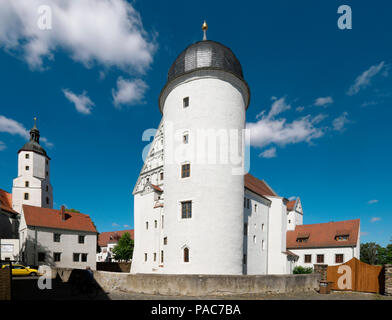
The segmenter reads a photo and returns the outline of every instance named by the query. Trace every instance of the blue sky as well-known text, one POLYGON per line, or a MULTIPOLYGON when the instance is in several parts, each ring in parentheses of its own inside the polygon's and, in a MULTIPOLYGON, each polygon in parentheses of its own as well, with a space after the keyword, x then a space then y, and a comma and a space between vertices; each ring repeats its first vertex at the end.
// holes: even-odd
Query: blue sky
POLYGON ((25 143, 27 130, 33 125, 33 117, 37 116, 43 144, 52 160, 51 169, 55 206, 65 205, 91 215, 100 232, 133 227, 133 198, 131 193, 142 165, 142 150, 146 144, 141 138, 145 129, 157 127, 161 117, 157 101, 171 63, 186 46, 202 38, 201 25, 205 18, 209 25, 208 38, 229 45, 241 62, 245 77, 251 89, 251 103, 247 113, 247 121, 252 133, 251 173, 267 181, 277 193, 285 197, 300 196, 304 207, 304 223, 314 223, 361 218, 362 242, 375 241, 386 246, 392 236, 392 204, 391 195, 392 131, 390 126, 392 95, 392 22, 389 16, 392 6, 389 1, 282 1, 235 1, 195 3, 180 1, 136 1, 127 3, 123 0, 45 1, 52 8, 52 30, 37 29, 37 7, 42 3, 37 0, 25 0, 24 6, 10 5, 11 0, 0 3, 0 149, 0 188, 10 191, 17 172, 17 151, 25 143), (339 30, 337 8, 343 4, 351 5, 352 12, 352 30, 339 30))

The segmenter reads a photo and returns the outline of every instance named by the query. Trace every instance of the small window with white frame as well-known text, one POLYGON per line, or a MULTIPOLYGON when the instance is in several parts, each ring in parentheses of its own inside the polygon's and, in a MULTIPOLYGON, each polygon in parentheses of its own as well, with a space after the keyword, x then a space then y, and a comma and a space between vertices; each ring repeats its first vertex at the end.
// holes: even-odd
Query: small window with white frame
POLYGON ((189 97, 185 97, 184 99, 183 97, 183 108, 187 108, 189 105, 189 97))

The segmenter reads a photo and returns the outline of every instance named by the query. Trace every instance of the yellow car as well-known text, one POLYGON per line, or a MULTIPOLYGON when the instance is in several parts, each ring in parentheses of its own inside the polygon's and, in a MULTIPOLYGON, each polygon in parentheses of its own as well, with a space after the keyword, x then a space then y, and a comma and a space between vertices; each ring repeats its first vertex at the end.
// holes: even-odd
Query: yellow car
MULTIPOLYGON (((12 276, 36 276, 41 274, 35 269, 29 268, 19 264, 13 264, 12 267, 12 276)), ((9 267, 8 263, 7 265, 3 265, 2 268, 9 268, 9 267)))

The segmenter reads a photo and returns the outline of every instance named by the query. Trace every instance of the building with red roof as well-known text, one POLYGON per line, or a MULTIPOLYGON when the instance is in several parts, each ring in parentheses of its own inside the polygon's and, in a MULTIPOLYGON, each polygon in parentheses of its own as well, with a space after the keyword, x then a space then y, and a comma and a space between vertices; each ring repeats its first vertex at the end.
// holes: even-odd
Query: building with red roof
POLYGON ((20 231, 21 251, 21 259, 25 264, 34 266, 45 265, 67 268, 85 269, 87 266, 94 270, 96 269, 97 230, 89 215, 77 212, 67 211, 63 205, 60 210, 38 207, 27 205, 23 205, 19 231, 20 231))
POLYGON ((107 232, 103 232, 98 235, 98 245, 100 249, 100 251, 97 255, 97 262, 101 262, 105 261, 106 262, 115 261, 113 258, 112 253, 113 249, 117 244, 119 240, 125 233, 129 233, 132 240, 134 240, 134 232, 133 228, 128 230, 115 231, 107 232))

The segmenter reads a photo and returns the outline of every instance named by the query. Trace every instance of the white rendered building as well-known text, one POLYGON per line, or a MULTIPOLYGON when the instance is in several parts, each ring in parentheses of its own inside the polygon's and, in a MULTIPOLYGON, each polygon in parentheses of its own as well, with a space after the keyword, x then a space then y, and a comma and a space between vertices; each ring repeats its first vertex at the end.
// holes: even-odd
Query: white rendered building
POLYGON ((88 266, 95 271, 96 267, 97 231, 90 217, 84 214, 66 211, 63 205, 60 210, 23 205, 19 231, 20 235, 21 256, 21 260, 24 264, 32 266, 48 265, 54 267, 84 269, 88 266))
POLYGON ((287 248, 287 231, 303 223, 302 206, 298 198, 293 204, 273 191, 265 182, 237 169, 245 164, 244 142, 242 134, 246 120, 246 110, 249 104, 250 94, 249 88, 244 79, 240 63, 231 50, 220 43, 204 39, 189 46, 178 56, 169 70, 167 82, 161 92, 159 102, 162 118, 133 191, 134 199, 134 227, 135 245, 130 273, 201 274, 291 274, 299 256, 287 248), (230 148, 223 148, 230 138, 230 148))
POLYGON ((287 232, 287 248, 299 257, 295 264, 304 267, 311 267, 315 264, 322 264, 335 265, 344 263, 354 258, 360 259, 360 219, 352 220, 306 225, 297 225, 294 230, 287 232))
POLYGON ((12 197, 13 209, 17 212, 21 213, 23 204, 47 208, 53 208, 53 191, 50 182, 50 158, 48 157, 46 152, 39 143, 40 133, 35 124, 33 128, 30 131, 30 140, 18 151, 18 176, 13 180, 12 197))

